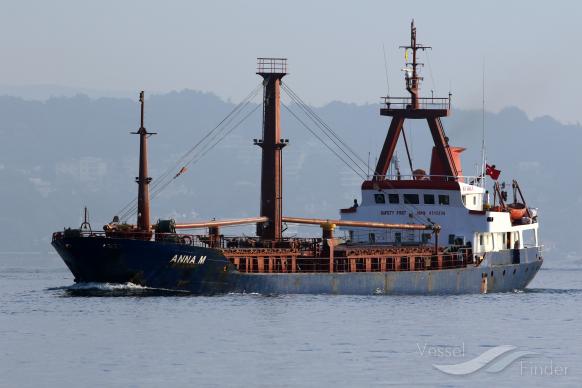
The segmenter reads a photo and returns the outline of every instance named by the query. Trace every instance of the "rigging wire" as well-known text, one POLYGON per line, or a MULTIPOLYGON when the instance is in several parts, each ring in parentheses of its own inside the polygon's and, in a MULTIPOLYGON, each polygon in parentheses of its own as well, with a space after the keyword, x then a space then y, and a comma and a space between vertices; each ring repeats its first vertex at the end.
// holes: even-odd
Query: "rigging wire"
MULTIPOLYGON (((325 128, 338 142, 344 146, 346 150, 350 152, 354 158, 358 159, 362 166, 366 166, 367 162, 360 157, 341 137, 314 112, 312 108, 308 105, 286 84, 282 83, 282 88, 300 107, 312 121, 313 121, 319 126, 325 128)), ((347 155, 346 151, 342 151, 347 155)), ((338 147, 340 146, 336 144, 338 147)))
MULTIPOLYGON (((228 127, 247 107, 262 87, 262 83, 260 83, 238 104, 213 128, 209 131, 193 146, 179 158, 176 162, 157 178, 150 188, 157 194, 185 171, 186 167, 192 164, 196 156, 189 159, 187 158, 200 147, 202 151, 197 154, 198 159, 204 155, 226 136, 242 123, 250 114, 250 113, 224 134, 228 127), (222 136, 218 141, 209 146, 218 136, 222 136), (183 166, 176 175, 173 175, 180 166, 183 166)), ((134 214, 137 207, 137 198, 135 198, 117 212, 120 219, 125 219, 134 214)), ((255 111, 261 105, 257 105, 251 113, 255 111)))
MULTIPOLYGON (((209 136, 223 125, 228 125, 248 104, 256 95, 263 84, 259 84, 256 88, 251 91, 238 105, 234 107, 232 111, 226 116, 196 144, 192 147, 176 161, 174 165, 169 168, 157 178, 150 188, 154 189, 161 184, 162 184, 165 179, 179 167, 181 163, 205 141, 209 136)), ((126 210, 137 202, 137 198, 136 197, 116 213, 118 214, 123 214, 126 210)))
MULTIPOLYGON (((195 157, 189 160, 185 165, 185 167, 193 165, 200 161, 203 157, 215 147, 231 133, 237 128, 249 117, 255 112, 256 112, 261 105, 257 105, 250 111, 240 120, 231 128, 227 131, 222 133, 222 136, 218 139, 212 144, 207 146, 195 157)), ((167 181, 156 189, 152 191, 151 196, 152 200, 158 197, 161 192, 171 184, 173 183, 178 176, 175 177, 167 181)), ((123 219, 126 219, 136 214, 137 209, 137 205, 133 205, 129 210, 127 210, 123 216, 123 219)))
POLYGON ((406 152, 408 160, 411 173, 411 175, 414 175, 414 171, 412 161, 411 154, 409 150, 408 142, 406 136, 404 127, 403 125, 401 130, 404 142, 406 152))
MULTIPOLYGON (((199 141, 192 147, 158 178, 152 186, 152 199, 154 199, 179 176, 185 168, 195 164, 237 128, 262 105, 257 105, 233 126, 229 128, 230 124, 247 108, 251 101, 258 93, 263 84, 260 84, 252 91, 222 120, 199 141), (197 148, 201 148, 200 152, 188 159, 197 148), (182 165, 182 169, 172 178, 172 174, 182 165)), ((365 168, 369 168, 369 162, 367 163, 328 125, 286 84, 281 83, 282 88, 291 99, 300 109, 339 150, 345 157, 340 154, 308 125, 288 106, 282 103, 283 107, 304 127, 361 179, 367 180, 368 176, 365 168)), ((118 212, 120 219, 126 219, 137 212, 137 199, 134 199, 118 212)), ((418 217, 422 215, 412 212, 408 214, 418 222, 424 222, 418 217)), ((412 208, 418 212, 418 208, 412 204, 403 204, 412 208)), ((426 222, 432 222, 425 215, 426 222)), ((384 192, 383 188, 378 191, 384 192)))
MULTIPOLYGON (((227 116, 226 116, 196 144, 192 147, 176 161, 176 162, 157 178, 150 188, 154 189, 163 183, 165 179, 177 169, 183 161, 203 143, 209 136, 223 125, 227 125, 239 114, 241 110, 245 108, 251 100, 255 97, 262 85, 260 83, 256 88, 251 91, 240 103, 232 109, 227 116)), ((117 214, 123 216, 127 211, 137 203, 137 196, 116 213, 117 214)))
POLYGON ((347 161, 332 147, 328 144, 312 129, 289 107, 285 103, 281 103, 286 110, 305 128, 315 137, 327 148, 337 157, 351 170, 357 175, 361 178, 365 180, 366 178, 365 171, 363 170, 361 171, 365 174, 362 174, 358 171, 347 161))
POLYGON ((437 90, 435 78, 433 74, 433 72, 430 59, 430 53, 429 55, 430 50, 429 49, 426 53, 427 62, 432 85, 433 87, 433 93, 437 93, 437 90))
MULTIPOLYGON (((326 135, 354 164, 353 166, 329 145, 319 136, 288 107, 284 105, 285 108, 291 112, 293 116, 321 142, 341 160, 346 165, 361 178, 365 178, 354 168, 355 165, 365 176, 365 170, 354 161, 340 145, 341 144, 345 146, 358 160, 363 161, 330 127, 322 121, 309 106, 286 84, 282 84, 282 88, 287 94, 301 109, 320 129, 322 131, 328 130, 338 141, 337 142, 333 141, 328 134, 324 132, 326 135), (325 124, 325 128, 321 127, 325 124)), ((409 213, 412 219, 413 219, 420 223, 432 223, 429 218, 419 213, 420 209, 413 204, 403 204, 413 210, 409 213)), ((380 192, 385 193, 384 189, 379 189, 380 192)), ((393 187, 387 180, 389 186, 393 187)), ((367 163, 363 165, 367 167, 367 163)))
POLYGON ((202 145, 205 140, 209 139, 208 142, 213 141, 216 137, 220 136, 220 131, 223 131, 231 122, 235 120, 238 116, 250 103, 257 94, 262 85, 260 84, 252 91, 218 124, 210 131, 196 144, 177 161, 174 163, 173 167, 167 169, 160 179, 165 176, 167 176, 175 172, 178 167, 183 164, 184 160, 195 151, 197 147, 202 145))
MULTIPOLYGON (((318 122, 323 122, 307 104, 286 84, 282 84, 283 90, 287 93, 292 100, 297 103, 307 116, 323 131, 320 125, 319 126, 312 116, 319 118, 318 122), (307 113, 311 111, 311 115, 307 113)), ((419 213, 420 209, 413 204, 407 203, 403 205, 413 210, 409 213, 413 219, 420 223, 433 223, 429 218, 419 213)), ((323 123, 328 130, 337 138, 339 143, 345 146, 356 158, 364 163, 362 159, 330 128, 327 124, 323 123)), ((332 151, 337 157, 361 178, 363 178, 361 174, 354 170, 345 159, 343 159, 337 152, 332 151)), ((301 122, 301 124, 307 128, 315 136, 329 149, 333 149, 327 144, 309 128, 305 123, 301 122)), ((364 173, 366 170, 361 167, 351 158, 350 159, 358 169, 364 173)), ((334 143, 343 153, 347 155, 346 151, 341 148, 342 147, 335 142, 334 143)), ((394 186, 388 181, 386 181, 393 190, 394 186)), ((380 192, 385 193, 384 189, 379 189, 380 192)), ((298 119, 298 118, 295 114, 294 116, 298 119)), ((408 154, 409 158, 410 160, 410 154, 408 154)))
MULTIPOLYGON (((323 134, 331 140, 335 145, 339 151, 345 155, 351 162, 349 162, 337 152, 318 135, 304 122, 293 112, 291 110, 288 106, 285 105, 286 109, 290 111, 295 118, 317 138, 323 144, 331 151, 345 164, 360 177, 365 180, 367 176, 366 165, 363 166, 359 164, 346 152, 344 148, 331 138, 329 134, 314 121, 314 122, 323 134), (355 170, 359 170, 359 172, 355 170)), ((310 116, 307 117, 311 118, 310 116)))
POLYGON ((326 130, 340 143, 351 153, 354 158, 358 159, 358 161, 364 165, 366 165, 366 161, 363 160, 337 133, 314 112, 312 108, 308 105, 287 85, 283 83, 283 87, 286 92, 292 94, 292 100, 294 97, 294 102, 298 103, 298 104, 310 119, 319 126, 324 128, 326 130))
MULTIPOLYGON (((303 121, 299 117, 291 108, 286 105, 287 104, 282 103, 283 107, 304 127, 314 136, 339 159, 351 170, 359 177, 364 180, 367 180, 367 176, 365 170, 364 170, 355 165, 360 169, 362 173, 356 170, 352 164, 351 164, 344 158, 320 136, 303 121)), ((417 213, 420 211, 418 207, 414 206, 414 204, 404 203, 403 205, 412 209, 413 211, 410 212, 411 218, 417 222, 425 224, 428 223, 432 223, 427 217, 417 213)), ((384 189, 379 189, 380 193, 385 193, 384 189)))
MULTIPOLYGON (((257 105, 250 111, 230 129, 222 134, 222 136, 211 145, 201 152, 197 157, 190 160, 185 164, 185 167, 188 167, 197 163, 209 152, 213 149, 244 122, 255 112, 256 112, 261 105, 257 105)), ((160 188, 152 194, 154 198, 168 185, 174 181, 174 178, 167 183, 164 187, 160 188)))
MULTIPOLYGON (((211 144, 206 146, 198 155, 191 159, 186 163, 184 167, 187 167, 195 164, 201 160, 205 155, 213 149, 223 140, 231 133, 237 128, 262 105, 257 105, 250 111, 240 120, 232 127, 227 131, 222 133, 221 137, 211 144)), ((152 200, 158 197, 161 192, 171 184, 172 184, 179 175, 176 175, 171 179, 167 181, 156 189, 152 191, 151 198, 152 200)), ((124 216, 124 218, 128 218, 132 216, 136 213, 137 209, 137 205, 135 205, 128 210, 124 216)))

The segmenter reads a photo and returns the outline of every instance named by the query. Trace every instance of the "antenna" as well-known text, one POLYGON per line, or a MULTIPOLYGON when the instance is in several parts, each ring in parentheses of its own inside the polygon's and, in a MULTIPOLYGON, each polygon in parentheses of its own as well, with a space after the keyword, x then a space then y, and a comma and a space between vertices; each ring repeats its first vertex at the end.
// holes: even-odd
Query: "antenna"
POLYGON ((390 95, 389 78, 388 69, 387 57, 384 43, 382 44, 384 60, 385 73, 387 88, 387 96, 391 96, 390 95))
POLYGON ((481 181, 482 187, 484 187, 485 181, 485 166, 486 162, 485 131, 485 58, 483 58, 482 71, 482 139, 481 150, 482 154, 481 173, 482 180, 481 181))
POLYGON ((417 43, 416 36, 416 29, 413 18, 410 25, 411 31, 410 45, 399 47, 405 49, 405 56, 406 64, 405 71, 406 89, 411 95, 412 109, 419 109, 419 96, 420 82, 424 79, 418 75, 418 67, 425 65, 422 63, 417 63, 417 51, 420 50, 424 51, 428 49, 432 49, 432 47, 417 43), (412 50, 412 63, 408 59, 408 50, 412 50))
POLYGON ((401 180, 401 174, 400 170, 399 163, 398 155, 396 153, 394 156, 394 168, 396 169, 397 179, 397 180, 401 180))

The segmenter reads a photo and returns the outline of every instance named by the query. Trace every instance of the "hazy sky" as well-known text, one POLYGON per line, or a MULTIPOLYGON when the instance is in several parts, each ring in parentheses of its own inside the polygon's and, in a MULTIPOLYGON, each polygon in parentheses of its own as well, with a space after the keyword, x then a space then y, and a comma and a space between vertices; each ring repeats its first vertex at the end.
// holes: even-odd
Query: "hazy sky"
POLYGON ((307 102, 320 105, 333 100, 358 103, 375 102, 387 92, 382 45, 386 47, 392 95, 404 95, 401 69, 405 58, 398 46, 408 42, 410 18, 416 19, 419 41, 433 46, 433 51, 422 58, 425 63, 423 92, 428 95, 432 89, 445 96, 451 86, 456 107, 481 108, 482 62, 485 57, 487 107, 493 111, 512 104, 522 108, 532 117, 549 114, 564 122, 582 121, 577 92, 582 82, 582 49, 582 3, 577 1, 369 1, 250 1, 105 1, 11 1, 1 0, 0 19, 1 85, 53 85, 121 91, 165 91, 188 88, 214 92, 224 98, 240 99, 260 81, 255 73, 255 58, 259 56, 284 56, 289 58, 290 74, 286 80, 307 102))

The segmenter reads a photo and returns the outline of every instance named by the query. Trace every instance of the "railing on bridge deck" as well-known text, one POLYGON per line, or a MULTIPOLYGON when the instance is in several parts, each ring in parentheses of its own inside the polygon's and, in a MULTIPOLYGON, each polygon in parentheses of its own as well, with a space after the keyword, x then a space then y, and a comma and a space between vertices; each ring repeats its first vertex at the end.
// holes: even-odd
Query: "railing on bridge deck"
POLYGON ((481 176, 460 176, 442 175, 418 174, 414 175, 406 174, 397 175, 393 174, 389 174, 385 175, 368 175, 367 180, 378 178, 385 180, 398 181, 426 181, 437 180, 440 182, 444 181, 448 181, 452 182, 457 181, 463 182, 471 185, 475 185, 480 186, 484 178, 481 176))
MULTIPOLYGON (((419 103, 419 109, 440 110, 450 110, 451 106, 451 97, 440 98, 442 97, 420 97, 417 99, 419 103)), ((396 110, 401 110, 412 109, 412 97, 392 97, 388 96, 386 97, 380 97, 382 98, 385 109, 396 110)))

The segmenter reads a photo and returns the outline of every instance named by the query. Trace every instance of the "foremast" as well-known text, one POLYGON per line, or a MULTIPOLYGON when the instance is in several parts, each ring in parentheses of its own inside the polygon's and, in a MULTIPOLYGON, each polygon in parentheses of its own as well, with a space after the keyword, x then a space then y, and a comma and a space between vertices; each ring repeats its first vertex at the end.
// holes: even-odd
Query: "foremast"
POLYGON ((141 114, 140 127, 137 132, 132 132, 132 134, 138 134, 140 141, 139 168, 139 176, 135 178, 136 183, 138 183, 138 197, 137 220, 137 229, 141 232, 150 232, 151 227, 150 220, 150 206, 149 185, 152 180, 152 178, 148 176, 148 153, 147 140, 149 136, 156 134, 147 131, 144 125, 144 91, 141 91, 139 99, 141 108, 141 114))

